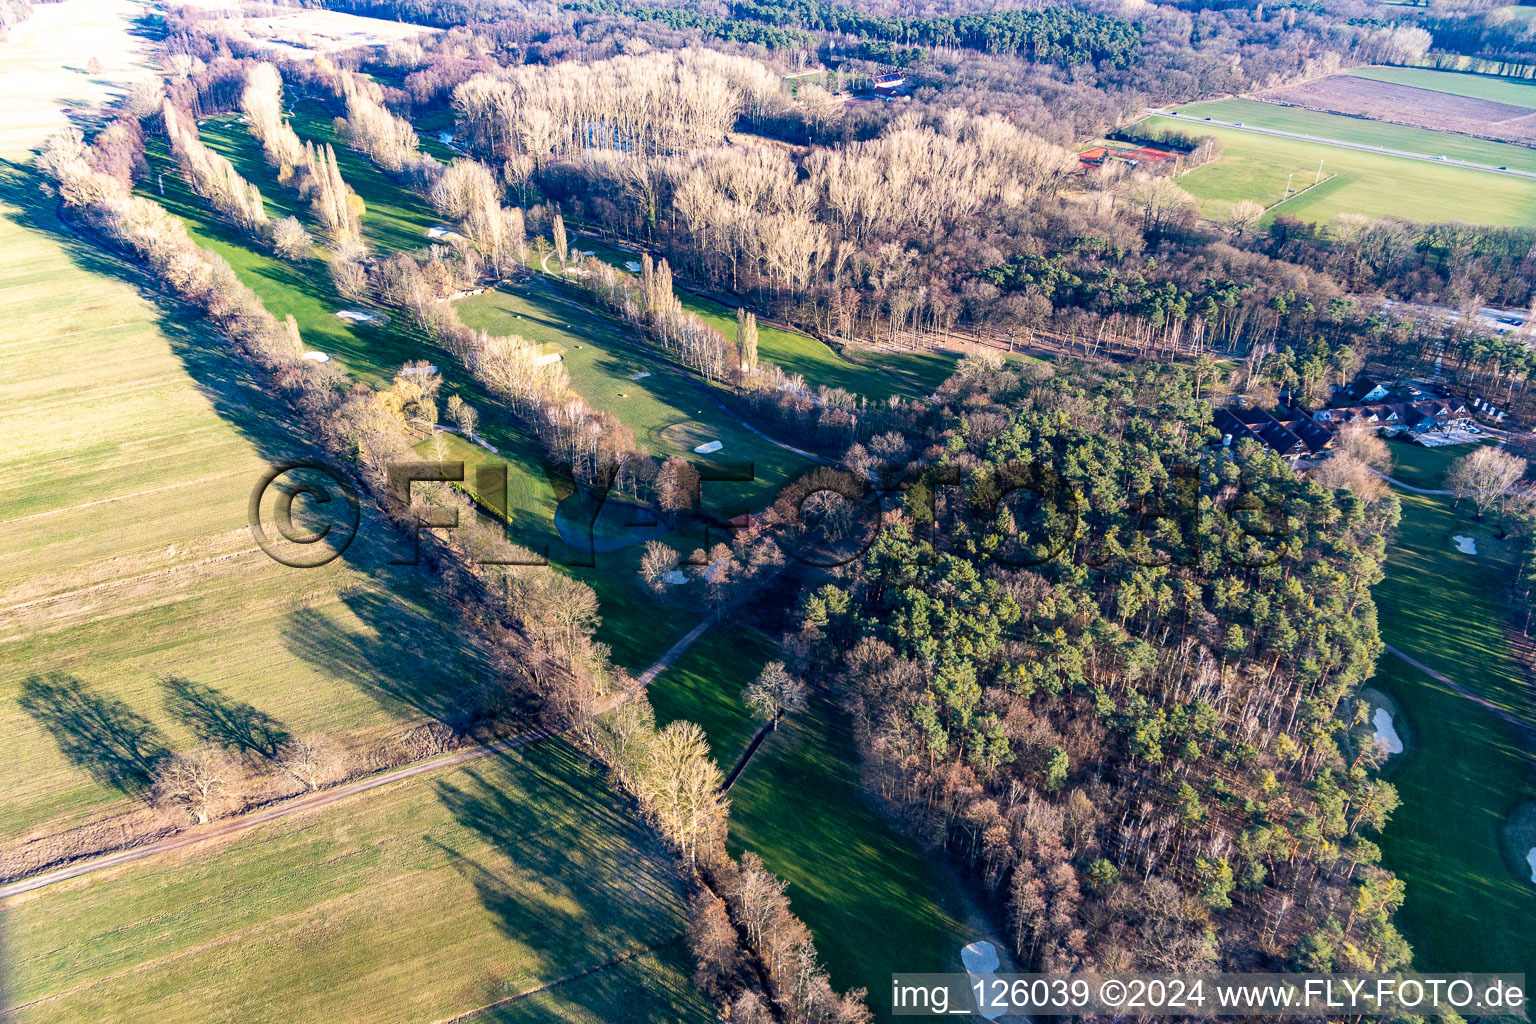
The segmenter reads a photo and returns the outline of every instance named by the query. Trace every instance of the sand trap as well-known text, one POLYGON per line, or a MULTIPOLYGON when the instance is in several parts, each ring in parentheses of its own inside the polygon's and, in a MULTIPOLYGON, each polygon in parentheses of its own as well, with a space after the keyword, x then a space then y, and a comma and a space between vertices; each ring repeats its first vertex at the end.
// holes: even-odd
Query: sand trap
MULTIPOLYGON (((1001 964, 995 948, 991 942, 979 940, 964 946, 961 951, 962 965, 973 980, 985 982, 990 979, 1001 964)), ((988 999, 976 1011, 986 1020, 995 1020, 1003 1016, 1008 1007, 992 1005, 988 999)), ((995 985, 984 985, 983 989, 984 993, 990 994, 995 985)))
POLYGON ((634 374, 630 375, 629 379, 637 381, 648 377, 652 375, 650 371, 641 371, 634 374))
POLYGON ((1372 721, 1375 727, 1374 740, 1390 754, 1401 754, 1405 748, 1395 728, 1391 713, 1385 708, 1379 707, 1375 710, 1372 721))
POLYGON ((626 261, 624 265, 629 272, 636 273, 640 272, 642 269, 642 264, 636 261, 626 261))
POLYGON ((580 267, 567 267, 565 271, 567 276, 585 277, 590 276, 590 272, 586 268, 580 267))
POLYGON ((538 357, 534 360, 534 364, 538 366, 550 365, 563 361, 563 355, 559 353, 549 353, 538 357))
POLYGON ((373 320, 374 316, 368 313, 351 310, 342 310, 334 314, 338 317, 351 322, 368 322, 373 320))
POLYGON ((1451 538, 1459 552, 1473 555, 1477 554, 1475 539, 1467 536, 1458 535, 1451 538))
POLYGON ((697 446, 693 449, 696 454, 709 454, 720 451, 723 447, 723 443, 718 440, 713 440, 697 446))
POLYGON ((686 574, 680 570, 674 569, 663 574, 661 578, 663 582, 672 585, 679 585, 688 583, 688 578, 686 574))
POLYGON ((435 239, 443 238, 450 234, 450 229, 440 226, 434 226, 427 229, 426 233, 427 237, 435 239))
POLYGON ((411 366, 402 368, 400 372, 400 376, 430 375, 438 372, 438 366, 429 364, 425 366, 411 366))
POLYGON ((1532 882, 1536 884, 1536 847, 1532 847, 1528 853, 1526 859, 1532 870, 1532 882))
POLYGON ((312 350, 305 352, 302 356, 303 360, 319 363, 325 363, 330 361, 331 357, 326 353, 319 351, 312 350))
POLYGON ((454 136, 452 132, 444 131, 440 131, 438 134, 438 140, 441 144, 450 145, 454 142, 454 136))

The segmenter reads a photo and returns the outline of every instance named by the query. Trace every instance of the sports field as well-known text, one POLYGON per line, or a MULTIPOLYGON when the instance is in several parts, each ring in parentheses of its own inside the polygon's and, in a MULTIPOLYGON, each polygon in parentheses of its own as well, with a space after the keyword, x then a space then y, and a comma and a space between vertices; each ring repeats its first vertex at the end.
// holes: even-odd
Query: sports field
MULTIPOLYGON (((939 853, 928 853, 898 831, 871 805, 871 797, 863 791, 854 740, 840 713, 828 701, 814 697, 808 710, 789 718, 761 746, 731 790, 730 850, 738 856, 749 849, 761 856, 768 867, 790 883, 788 892, 794 911, 810 928, 836 988, 866 987, 878 1020, 889 1013, 891 971, 957 971, 959 947, 981 936, 968 931, 967 899, 939 853)), ((754 628, 724 626, 707 635, 648 689, 660 724, 682 717, 702 725, 721 769, 729 773, 758 727, 742 703, 741 690, 774 655, 773 640, 754 628)))
POLYGON ((429 774, 309 813, 258 827, 211 849, 200 848, 37 891, 0 905, 6 957, 7 1021, 58 1024, 107 1020, 286 1022, 444 1021, 493 1004, 485 1020, 540 1022, 704 1022, 714 1019, 689 982, 682 899, 670 858, 584 758, 557 741, 536 747, 429 774))
POLYGON ((1244 99, 1230 99, 1189 105, 1180 108, 1181 119, 1210 117, 1225 121, 1435 157, 1443 155, 1455 160, 1536 172, 1536 150, 1525 146, 1489 141, 1451 133, 1311 110, 1299 107, 1244 99))
POLYGON ((1525 107, 1536 111, 1536 82, 1463 72, 1383 66, 1370 66, 1353 69, 1348 74, 1361 78, 1419 88, 1455 95, 1525 107))
MULTIPOLYGON (((1334 177, 1270 211, 1309 221, 1326 222, 1340 213, 1355 213, 1373 217, 1395 217, 1430 222, 1456 221, 1499 226, 1536 224, 1536 181, 1448 165, 1248 132, 1240 129, 1201 125, 1199 132, 1217 137, 1223 145, 1222 158, 1179 177, 1178 184, 1199 200, 1202 215, 1217 220, 1226 214, 1231 203, 1248 198, 1270 206, 1283 198, 1289 177, 1294 174, 1293 189, 1314 181, 1322 160, 1324 172, 1334 177)), ((1150 118, 1152 126, 1187 131, 1192 127, 1187 118, 1150 118)))
MULTIPOLYGON (((1510 812, 1536 797, 1531 744, 1497 716, 1387 653, 1371 683, 1395 699, 1405 715, 1408 749, 1387 765, 1386 776, 1398 787, 1401 803, 1381 838, 1385 865, 1407 882, 1407 900, 1397 919, 1414 950, 1419 969, 1528 970, 1536 961, 1536 892, 1527 865, 1513 862, 1505 852, 1501 833, 1510 812)), ((1527 721, 1534 721, 1530 689, 1504 635, 1506 588, 1513 572, 1511 546, 1446 498, 1402 494, 1403 520, 1389 556, 1386 580, 1374 590, 1384 640, 1527 721), (1477 555, 1457 551, 1452 536, 1472 536, 1477 555)), ((1393 444, 1397 478, 1421 487, 1440 488, 1445 467, 1469 447, 1432 450, 1393 444)))

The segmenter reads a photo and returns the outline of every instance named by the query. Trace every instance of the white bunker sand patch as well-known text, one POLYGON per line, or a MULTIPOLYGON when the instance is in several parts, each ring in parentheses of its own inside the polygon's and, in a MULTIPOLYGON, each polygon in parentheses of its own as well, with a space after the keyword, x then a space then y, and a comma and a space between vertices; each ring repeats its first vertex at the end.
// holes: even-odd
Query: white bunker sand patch
POLYGON ((720 451, 723 447, 723 443, 718 440, 712 440, 694 447, 694 452, 700 454, 708 454, 720 451))
POLYGON ((534 365, 539 366, 551 365, 563 361, 563 355, 559 353, 549 353, 537 357, 534 361, 534 365))
POLYGON ((625 262, 625 269, 632 273, 637 273, 642 270, 642 266, 639 262, 631 260, 625 262))
MULTIPOLYGON (((995 986, 985 984, 993 975, 1000 965, 1000 961, 993 943, 983 940, 978 940, 963 947, 961 951, 961 961, 968 975, 975 981, 982 982, 983 992, 990 992, 995 986)), ((978 1009, 981 1016, 988 1020, 995 1020, 1004 1015, 1008 1007, 991 1005, 989 1000, 983 1000, 978 1009)))
POLYGON ((1404 745, 1396 730, 1391 713, 1385 707, 1378 707, 1375 711, 1372 719, 1375 729, 1374 737, 1376 743, 1385 749, 1389 755, 1403 753, 1404 745))
POLYGON ((319 363, 324 363, 329 362, 331 357, 327 354, 320 351, 312 350, 304 353, 302 357, 303 360, 319 363))
POLYGON ((427 237, 437 239, 446 237, 451 232, 448 228, 440 226, 433 226, 426 230, 427 237))
POLYGON ((652 375, 650 371, 641 371, 631 375, 629 379, 637 381, 648 377, 652 375))
POLYGON ((1451 539, 1459 552, 1474 555, 1478 554, 1475 539, 1469 536, 1457 535, 1451 539))
POLYGON ((1528 853, 1526 859, 1532 870, 1531 881, 1536 884, 1536 847, 1532 847, 1528 853))
POLYGON ((674 569, 667 572, 662 575, 663 582, 672 585, 679 585, 688 583, 688 578, 686 574, 680 570, 674 569))
POLYGON ((365 312, 350 310, 340 310, 335 315, 340 318, 352 322, 368 322, 374 319, 373 315, 365 312))

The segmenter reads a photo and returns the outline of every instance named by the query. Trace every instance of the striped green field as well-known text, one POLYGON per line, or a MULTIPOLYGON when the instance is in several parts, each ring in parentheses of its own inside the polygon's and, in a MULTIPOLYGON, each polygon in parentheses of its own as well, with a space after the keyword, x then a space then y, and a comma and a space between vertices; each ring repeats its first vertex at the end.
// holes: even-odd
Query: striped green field
POLYGON ((1489 141, 1461 135, 1253 100, 1231 99, 1189 105, 1180 108, 1181 119, 1211 117, 1219 120, 1432 157, 1445 156, 1451 159, 1536 173, 1536 149, 1519 145, 1489 141))
MULTIPOLYGON (((1234 128, 1200 125, 1199 132, 1219 138, 1224 154, 1217 160, 1179 177, 1178 184, 1197 198, 1203 216, 1220 219, 1235 201, 1250 199, 1268 206, 1280 201, 1293 174, 1295 188, 1311 182, 1318 173, 1320 160, 1332 178, 1283 204, 1275 212, 1309 221, 1326 222, 1342 212, 1432 222, 1460 221, 1491 226, 1536 225, 1536 180, 1425 161, 1249 132, 1234 128)), ((1189 118, 1153 117, 1146 123, 1159 128, 1190 131, 1189 118)))
POLYGON ((1378 66, 1367 66, 1347 72, 1356 77, 1424 89, 1465 97, 1493 101, 1536 110, 1536 82, 1473 73, 1427 69, 1378 66))

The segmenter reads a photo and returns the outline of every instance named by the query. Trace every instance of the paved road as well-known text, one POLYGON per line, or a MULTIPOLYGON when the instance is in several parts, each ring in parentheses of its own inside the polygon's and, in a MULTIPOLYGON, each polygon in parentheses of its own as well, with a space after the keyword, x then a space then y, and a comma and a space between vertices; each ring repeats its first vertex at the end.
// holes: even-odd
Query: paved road
POLYGON ((1246 123, 1229 122, 1213 119, 1178 114, 1165 109, 1148 107, 1147 114, 1168 117, 1194 125, 1211 124, 1254 133, 1306 141, 1338 147, 1478 170, 1528 179, 1536 179, 1536 172, 1517 170, 1456 159, 1445 159, 1420 153, 1375 146, 1335 139, 1254 126, 1246 123))
MULTIPOLYGON (((0 901, 54 884, 231 835, 291 815, 324 808, 351 797, 415 777, 543 741, 556 734, 552 729, 537 729, 521 736, 461 749, 333 789, 322 790, 205 827, 192 828, 164 840, 79 861, 0 887, 0 901)), ((637 687, 615 694, 597 708, 599 713, 609 711, 652 682, 679 657, 716 621, 712 614, 701 621, 636 678, 637 687)))

